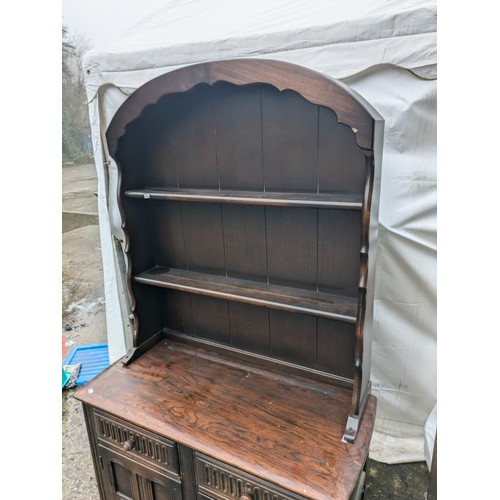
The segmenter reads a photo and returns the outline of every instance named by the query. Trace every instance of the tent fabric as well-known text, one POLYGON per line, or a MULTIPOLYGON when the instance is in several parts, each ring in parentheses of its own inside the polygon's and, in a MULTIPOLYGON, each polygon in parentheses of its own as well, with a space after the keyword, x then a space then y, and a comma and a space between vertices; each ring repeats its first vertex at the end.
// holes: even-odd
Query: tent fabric
POLYGON ((116 203, 117 167, 107 154, 103 133, 118 108, 134 90, 156 76, 186 65, 212 60, 245 57, 276 59, 302 65, 343 81, 369 101, 385 119, 385 126, 375 290, 372 374, 373 393, 378 397, 377 417, 370 452, 372 458, 389 463, 428 460, 425 436, 430 434, 428 419, 436 404, 436 205, 436 94, 437 72, 436 45, 436 7, 434 1, 396 0, 295 0, 267 2, 256 0, 250 4, 217 0, 170 0, 160 9, 140 21, 111 42, 87 52, 84 65, 98 183, 98 201, 104 274, 109 353, 112 361, 122 356, 131 345, 131 326, 128 321, 129 307, 124 277, 126 271, 119 241, 123 239, 120 216, 116 203))
POLYGON ((113 41, 89 52, 86 58, 87 88, 95 93, 101 85, 110 82, 120 87, 134 88, 154 77, 181 66, 216 58, 225 59, 240 57, 268 57, 279 54, 281 60, 307 65, 339 79, 359 72, 376 64, 393 64, 412 70, 418 75, 428 78, 436 77, 436 9, 433 1, 395 0, 360 0, 353 2, 342 0, 276 0, 272 2, 257 0, 251 3, 229 2, 225 0, 187 1, 171 0, 163 7, 125 31, 113 41))

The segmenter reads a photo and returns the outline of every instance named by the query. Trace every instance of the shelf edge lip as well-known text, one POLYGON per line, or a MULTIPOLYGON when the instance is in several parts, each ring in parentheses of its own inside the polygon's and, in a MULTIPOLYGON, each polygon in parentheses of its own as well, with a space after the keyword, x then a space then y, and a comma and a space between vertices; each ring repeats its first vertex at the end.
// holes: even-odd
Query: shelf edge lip
POLYGON ((323 318, 332 319, 355 324, 357 320, 356 316, 347 315, 338 313, 332 313, 312 308, 295 306, 273 301, 260 299, 255 299, 246 295, 239 295, 227 292, 222 292, 201 287, 179 284, 145 277, 138 275, 134 277, 135 281, 142 284, 177 290, 224 299, 266 307, 273 309, 305 314, 312 315, 323 318))
POLYGON ((290 197, 283 196, 283 197, 268 195, 264 192, 257 194, 264 195, 263 197, 244 195, 241 196, 237 195, 197 194, 179 191, 136 189, 125 191, 125 196, 129 198, 140 199, 162 200, 202 202, 228 203, 258 205, 291 206, 318 208, 335 208, 351 210, 362 210, 363 204, 360 195, 360 201, 324 200, 314 200, 315 193, 311 193, 311 199, 300 199, 292 197, 296 194, 299 195, 306 195, 309 193, 290 193, 290 197))

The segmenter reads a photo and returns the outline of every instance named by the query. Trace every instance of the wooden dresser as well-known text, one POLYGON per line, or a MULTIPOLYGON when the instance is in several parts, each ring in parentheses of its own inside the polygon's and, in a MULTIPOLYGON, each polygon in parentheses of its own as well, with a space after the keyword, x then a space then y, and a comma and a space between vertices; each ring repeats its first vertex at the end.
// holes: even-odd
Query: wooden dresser
POLYGON ((75 394, 83 405, 100 493, 103 499, 216 499, 220 500, 351 499, 362 497, 364 470, 375 417, 376 401, 370 393, 370 361, 374 276, 383 120, 373 108, 345 85, 305 68, 279 61, 243 59, 211 62, 185 67, 153 79, 134 92, 116 113, 107 131, 107 147, 120 172, 118 199, 125 236, 126 273, 134 331, 134 348, 75 394))

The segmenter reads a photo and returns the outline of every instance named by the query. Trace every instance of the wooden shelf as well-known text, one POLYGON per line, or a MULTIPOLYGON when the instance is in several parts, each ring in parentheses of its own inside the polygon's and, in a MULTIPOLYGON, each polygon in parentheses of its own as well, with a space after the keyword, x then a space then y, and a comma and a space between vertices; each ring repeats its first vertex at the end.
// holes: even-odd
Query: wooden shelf
POLYGON ((320 317, 339 320, 350 323, 356 323, 357 298, 337 295, 251 281, 177 269, 173 269, 162 267, 155 267, 134 277, 135 281, 139 283, 214 297, 287 311, 314 315, 320 317))
POLYGON ((129 190, 124 194, 130 198, 161 200, 168 200, 198 202, 227 203, 245 204, 271 206, 299 207, 314 208, 332 208, 352 210, 360 210, 362 206, 362 196, 353 194, 309 193, 265 192, 230 190, 184 189, 167 189, 148 188, 129 190))

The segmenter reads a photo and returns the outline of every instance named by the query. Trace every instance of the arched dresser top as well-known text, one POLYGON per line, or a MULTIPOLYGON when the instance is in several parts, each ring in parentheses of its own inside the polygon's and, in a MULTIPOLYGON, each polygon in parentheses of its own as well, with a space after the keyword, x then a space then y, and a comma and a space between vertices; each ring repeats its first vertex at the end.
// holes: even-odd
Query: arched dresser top
POLYGON ((331 109, 335 112, 340 122, 350 127, 354 132, 357 144, 363 149, 372 150, 374 142, 374 121, 382 119, 376 110, 354 91, 345 85, 318 72, 293 64, 280 61, 261 59, 235 59, 202 63, 184 67, 167 73, 151 80, 139 88, 123 103, 114 116, 106 132, 109 151, 112 156, 116 153, 119 139, 125 132, 125 127, 140 116, 146 106, 157 103, 162 97, 169 94, 189 91, 198 84, 205 83, 210 85, 222 81, 238 85, 265 83, 273 86, 280 90, 293 90, 312 103, 331 109))

